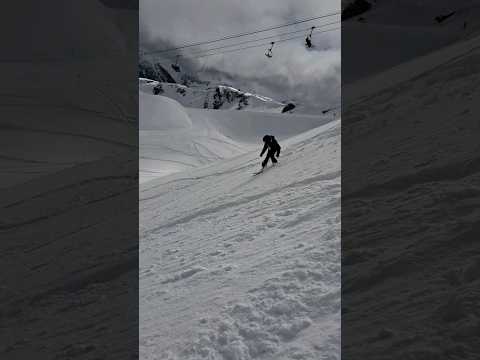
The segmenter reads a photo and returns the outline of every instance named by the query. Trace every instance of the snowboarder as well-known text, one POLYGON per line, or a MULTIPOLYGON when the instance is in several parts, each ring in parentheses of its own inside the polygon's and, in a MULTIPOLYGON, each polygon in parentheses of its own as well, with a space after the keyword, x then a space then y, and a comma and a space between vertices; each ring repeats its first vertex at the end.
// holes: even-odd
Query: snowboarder
POLYGON ((268 150, 266 158, 262 161, 262 170, 267 164, 269 159, 271 159, 272 163, 275 164, 277 163, 277 158, 276 160, 275 155, 278 157, 280 153, 281 148, 280 146, 274 137, 275 136, 269 135, 265 135, 263 138, 264 146, 262 151, 260 155, 261 158, 267 149, 269 149, 268 150))

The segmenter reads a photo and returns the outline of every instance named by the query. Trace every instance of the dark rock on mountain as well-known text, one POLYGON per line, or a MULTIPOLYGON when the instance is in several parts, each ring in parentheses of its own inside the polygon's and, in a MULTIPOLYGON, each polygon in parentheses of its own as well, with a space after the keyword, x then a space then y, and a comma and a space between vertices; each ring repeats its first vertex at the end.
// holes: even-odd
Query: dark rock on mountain
POLYGON ((146 60, 142 60, 139 64, 139 77, 146 78, 154 80, 161 82, 172 83, 177 83, 174 79, 166 69, 158 63, 152 63, 146 60))
POLYGON ((287 104, 282 110, 282 113, 285 113, 292 110, 296 107, 293 103, 291 103, 287 104))

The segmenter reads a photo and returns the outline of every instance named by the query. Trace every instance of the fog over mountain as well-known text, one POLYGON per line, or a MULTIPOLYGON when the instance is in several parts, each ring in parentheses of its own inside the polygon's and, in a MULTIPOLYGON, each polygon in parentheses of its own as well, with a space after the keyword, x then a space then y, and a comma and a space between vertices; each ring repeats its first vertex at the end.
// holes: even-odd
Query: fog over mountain
MULTIPOLYGON (((201 79, 226 82, 238 87, 283 101, 296 101, 306 105, 313 113, 339 104, 341 71, 340 62, 340 31, 314 32, 312 40, 313 48, 308 50, 304 44, 303 35, 307 35, 308 31, 292 34, 301 38, 295 40, 279 43, 274 46, 272 58, 267 58, 264 54, 268 46, 201 58, 197 58, 188 54, 235 43, 274 35, 339 21, 338 15, 258 34, 181 50, 185 56, 180 59, 182 71, 197 76, 201 79)), ((145 53, 215 39, 234 34, 249 32, 295 21, 340 11, 340 2, 333 0, 321 2, 310 0, 276 2, 272 0, 257 2, 250 0, 241 2, 230 0, 213 0, 200 4, 191 0, 167 0, 159 2, 152 0, 140 0, 140 48, 145 53)), ((145 55, 151 60, 159 61, 168 65, 174 61, 178 51, 145 55)), ((253 43, 252 45, 268 43, 270 39, 253 43)), ((339 27, 339 24, 327 26, 323 30, 339 27)))

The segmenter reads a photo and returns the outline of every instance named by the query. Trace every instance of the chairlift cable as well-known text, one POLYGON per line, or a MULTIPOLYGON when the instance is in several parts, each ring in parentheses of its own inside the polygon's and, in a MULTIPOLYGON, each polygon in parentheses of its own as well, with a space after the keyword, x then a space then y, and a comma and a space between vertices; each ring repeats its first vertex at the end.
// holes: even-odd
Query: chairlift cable
POLYGON ((216 39, 210 40, 194 43, 185 44, 181 46, 173 48, 161 50, 152 51, 144 54, 163 53, 173 51, 195 46, 213 43, 245 36, 251 35, 259 33, 273 30, 281 28, 295 25, 319 19, 337 15, 342 14, 338 10, 337 12, 329 13, 319 16, 309 18, 295 21, 290 23, 279 25, 274 26, 250 32, 248 32, 232 35, 227 36, 216 39))
MULTIPOLYGON (((308 28, 294 31, 286 32, 275 35, 265 37, 257 39, 249 40, 236 43, 217 47, 198 51, 191 53, 187 53, 186 56, 183 54, 181 54, 182 57, 195 56, 196 54, 200 54, 211 51, 221 49, 232 47, 254 42, 275 38, 283 36, 298 33, 302 33, 311 30, 312 26, 308 28)), ((331 25, 340 24, 340 20, 335 22, 332 22, 315 26, 313 28, 317 29, 325 27, 331 25)))
MULTIPOLYGON (((249 46, 236 49, 229 50, 220 52, 216 52, 209 54, 209 53, 202 55, 201 56, 201 52, 198 56, 194 56, 190 57, 196 59, 211 56, 219 55, 234 52, 250 49, 255 48, 262 47, 270 45, 270 43, 264 43, 262 44, 249 46)), ((292 40, 304 38, 303 34, 302 36, 297 36, 289 38, 278 40, 274 42, 276 43, 283 42, 292 40)), ((319 33, 323 33, 338 30, 342 28, 338 27, 336 28, 330 29, 322 31, 319 31, 319 33)), ((183 56, 186 57, 188 56, 183 56)))

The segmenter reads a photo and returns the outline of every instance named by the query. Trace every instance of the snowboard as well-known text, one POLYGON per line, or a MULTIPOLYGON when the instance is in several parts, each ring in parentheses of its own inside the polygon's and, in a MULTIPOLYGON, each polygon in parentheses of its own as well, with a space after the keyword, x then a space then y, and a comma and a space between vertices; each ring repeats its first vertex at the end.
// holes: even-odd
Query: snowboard
POLYGON ((254 176, 258 175, 262 173, 266 170, 271 168, 274 167, 278 166, 278 163, 274 163, 276 164, 272 164, 271 166, 267 166, 253 173, 253 177, 254 176))

